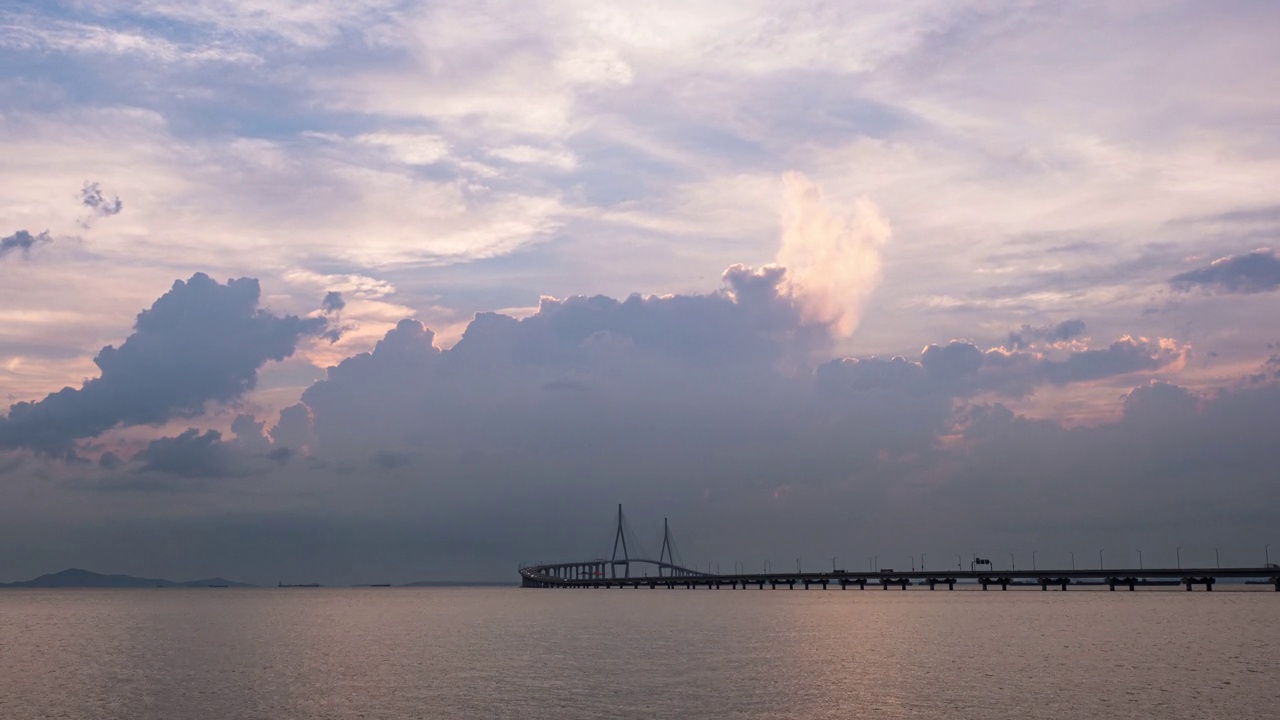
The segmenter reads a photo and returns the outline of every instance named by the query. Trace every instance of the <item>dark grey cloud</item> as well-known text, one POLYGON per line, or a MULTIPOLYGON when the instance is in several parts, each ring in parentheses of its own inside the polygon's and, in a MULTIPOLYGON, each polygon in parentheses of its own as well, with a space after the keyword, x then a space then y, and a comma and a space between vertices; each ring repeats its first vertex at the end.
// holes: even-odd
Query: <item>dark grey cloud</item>
POLYGON ((277 423, 270 431, 271 439, 277 449, 286 448, 295 451, 305 448, 311 444, 313 435, 313 423, 310 409, 304 404, 298 403, 282 410, 277 423))
POLYGON ((234 419, 231 425, 231 430, 235 437, 235 443, 246 451, 252 453, 265 454, 271 451, 272 447, 271 439, 267 435, 265 431, 265 422, 246 414, 239 414, 234 419))
MULTIPOLYGON (((155 507, 213 477, 255 488, 239 515, 190 518, 203 532, 190 551, 243 563, 250 579, 272 582, 282 566, 328 583, 366 581, 370 563, 383 563, 391 582, 434 576, 503 578, 514 560, 595 554, 610 539, 607 513, 620 501, 634 518, 670 516, 693 557, 757 559, 792 552, 809 558, 895 548, 913 552, 975 551, 979 540, 1045 549, 1078 531, 1109 544, 1119 516, 1168 483, 1161 505, 1141 517, 1178 522, 1221 518, 1245 529, 1255 500, 1273 498, 1258 472, 1277 452, 1251 421, 1271 422, 1280 404, 1270 380, 1249 386, 1259 392, 1204 396, 1167 384, 1144 385, 1128 395, 1121 420, 1083 429, 1020 416, 999 404, 973 405, 975 397, 1022 396, 1037 389, 1162 368, 1182 357, 1178 348, 1127 337, 1100 348, 985 349, 964 340, 927 346, 917 358, 842 358, 808 368, 794 348, 822 346, 779 290, 780 269, 726 273, 724 291, 700 295, 549 299, 529 318, 482 312, 452 349, 438 348, 432 331, 416 320, 402 320, 376 346, 333 367, 271 426, 244 414, 231 423, 234 440, 196 429, 155 441, 129 462, 78 469, 105 504, 137 492, 158 493, 155 507), (261 543, 219 542, 247 514, 281 531, 266 557, 261 543), (316 553, 318 537, 341 538, 342 553, 316 553), (1204 501, 1223 491, 1234 499, 1216 508, 1204 501)), ((1037 337, 1059 338, 1079 331, 1061 324, 1037 330, 1037 337)), ((138 528, 165 525, 164 518, 143 518, 129 527, 138 528)), ((29 457, 28 468, 55 461, 29 457)))
POLYGON ((28 254, 32 248, 39 244, 51 242, 51 238, 47 230, 36 235, 32 235, 28 230, 18 230, 14 234, 0 239, 0 258, 14 252, 20 252, 24 255, 28 254))
POLYGON ((161 423, 173 418, 199 415, 208 401, 232 401, 255 386, 258 368, 268 361, 289 357, 302 337, 324 332, 326 320, 274 315, 257 307, 260 293, 258 282, 249 278, 233 279, 222 285, 199 272, 186 281, 176 281, 170 290, 136 318, 135 330, 120 347, 105 346, 94 359, 102 373, 79 388, 65 388, 37 402, 20 402, 11 407, 7 418, 0 419, 0 447, 24 447, 55 455, 68 455, 75 439, 93 437, 115 426, 161 423))
POLYGON ((114 195, 109 198, 105 196, 98 182, 85 181, 80 194, 79 199, 82 205, 90 209, 91 216, 102 217, 109 217, 120 213, 123 209, 123 203, 119 197, 114 195))
POLYGON ((1057 360, 1033 354, 993 350, 984 354, 984 368, 978 387, 1018 395, 1026 394, 1038 385, 1047 384, 1058 386, 1091 381, 1145 371, 1153 371, 1177 362, 1183 358, 1185 350, 1143 340, 1125 338, 1113 342, 1105 348, 1074 351, 1057 360))
POLYGON ((133 460, 143 463, 137 472, 153 472, 187 478, 210 478, 225 477, 231 474, 231 454, 221 439, 221 433, 215 430, 209 430, 203 433, 193 427, 176 436, 156 439, 150 442, 146 448, 134 456, 133 460))
MULTIPOLYGON (((1056 350, 1052 356, 1026 351, 984 350, 964 341, 926 347, 918 359, 844 358, 810 369, 796 363, 795 343, 821 346, 778 289, 784 271, 737 268, 725 274, 726 291, 704 295, 546 300, 534 315, 520 320, 491 312, 478 314, 453 349, 436 348, 432 331, 415 320, 403 320, 369 352, 346 359, 302 395, 303 404, 287 411, 297 431, 289 441, 273 430, 277 446, 308 446, 315 456, 352 464, 373 475, 421 476, 433 483, 474 482, 483 487, 506 486, 497 477, 515 473, 531 482, 567 483, 579 488, 596 471, 616 477, 665 477, 662 487, 680 495, 695 487, 767 486, 784 482, 817 485, 878 472, 887 457, 932 457, 958 402, 983 392, 1022 397, 1045 385, 1062 385, 1160 368, 1178 359, 1178 350, 1127 338, 1099 350, 1056 350)), ((1081 331, 1080 322, 1067 322, 1040 331, 1045 338, 1071 337, 1081 331)))
POLYGON ((116 453, 109 451, 105 451, 99 456, 98 465, 104 469, 109 470, 113 470, 117 469, 123 465, 123 461, 116 453))
POLYGON ((891 391, 908 395, 931 394, 962 398, 987 391, 1021 398, 1043 385, 1060 386, 1158 369, 1179 361, 1186 350, 1141 340, 1123 338, 1102 349, 1073 350, 1050 357, 1038 352, 998 349, 984 351, 968 341, 952 341, 945 345, 931 344, 923 350, 918 361, 909 361, 899 357, 888 360, 873 358, 835 360, 818 368, 817 381, 825 392, 837 392, 841 386, 851 389, 891 391))
POLYGON ((1053 325, 1034 327, 1024 324, 1018 331, 1010 332, 1007 338, 1005 347, 1014 350, 1024 349, 1041 342, 1051 344, 1068 341, 1082 336, 1086 328, 1084 321, 1079 319, 1069 319, 1053 325))
POLYGON ((1249 253, 1222 257, 1205 266, 1179 274, 1170 279, 1170 283, 1176 291, 1185 292, 1198 289, 1217 294, 1251 294, 1272 291, 1280 287, 1280 258, 1270 249, 1260 249, 1249 253))
POLYGON ((1196 534, 1202 526, 1218 537, 1240 522, 1258 533, 1269 521, 1256 508, 1270 508, 1280 499, 1280 486, 1274 482, 1274 469, 1280 462, 1280 447, 1274 441, 1274 429, 1280 421, 1280 384, 1258 388, 1227 389, 1203 396, 1172 384, 1157 382, 1136 388, 1127 395, 1121 419, 1095 426, 1069 429, 1054 422, 1021 417, 998 405, 972 408, 965 412, 964 436, 968 445, 966 463, 955 472, 938 502, 968 503, 976 521, 1018 526, 1028 533, 1037 522, 1039 533, 1057 533, 1065 528, 1094 534, 1102 545, 1112 538, 1143 536, 1143 524, 1154 523, 1165 537, 1196 534))
POLYGON ((335 313, 339 312, 345 308, 346 304, 340 292, 336 291, 328 291, 322 302, 322 310, 327 313, 335 313))

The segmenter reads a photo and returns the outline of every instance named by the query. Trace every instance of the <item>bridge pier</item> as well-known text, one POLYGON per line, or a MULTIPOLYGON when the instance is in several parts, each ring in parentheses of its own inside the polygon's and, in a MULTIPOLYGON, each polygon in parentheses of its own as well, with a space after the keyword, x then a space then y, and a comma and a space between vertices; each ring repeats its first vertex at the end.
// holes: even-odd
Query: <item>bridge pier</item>
POLYGON ((1195 584, 1204 584, 1206 591, 1211 592, 1216 581, 1216 578, 1209 576, 1198 578, 1189 576, 1183 578, 1182 581, 1188 592, 1192 591, 1195 584))

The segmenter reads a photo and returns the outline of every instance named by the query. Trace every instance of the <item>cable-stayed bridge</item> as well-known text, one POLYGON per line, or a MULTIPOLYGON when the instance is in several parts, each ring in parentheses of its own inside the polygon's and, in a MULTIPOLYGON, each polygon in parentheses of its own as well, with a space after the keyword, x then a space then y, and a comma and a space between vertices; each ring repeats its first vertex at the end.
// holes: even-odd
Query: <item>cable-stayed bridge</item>
POLYGON ((650 569, 656 578, 707 578, 716 576, 686 567, 678 561, 678 554, 665 517, 663 539, 658 559, 647 558, 642 555, 633 557, 629 551, 635 547, 635 533, 630 528, 619 503, 612 555, 609 559, 599 558, 582 561, 554 563, 542 563, 521 567, 522 585, 526 587, 583 587, 606 581, 623 581, 633 578, 633 569, 637 580, 648 579, 650 569), (633 539, 630 548, 627 541, 629 536, 633 539))
POLYGON ((776 588, 865 589, 870 585, 905 590, 911 585, 927 585, 931 591, 942 585, 951 591, 959 581, 968 581, 987 590, 993 586, 1006 591, 1010 585, 1032 585, 1045 592, 1052 587, 1064 591, 1072 584, 1106 585, 1113 591, 1122 586, 1133 592, 1138 586, 1176 584, 1191 592, 1198 585, 1211 592, 1216 582, 1222 578, 1263 580, 1280 592, 1280 566, 1269 563, 1260 567, 1170 568, 1111 568, 1056 570, 1016 570, 894 571, 850 572, 836 569, 831 572, 804 572, 712 574, 687 567, 680 558, 665 518, 662 547, 657 559, 630 554, 636 548, 635 535, 619 506, 611 556, 579 561, 531 564, 519 568, 523 588, 580 588, 719 589, 776 588))

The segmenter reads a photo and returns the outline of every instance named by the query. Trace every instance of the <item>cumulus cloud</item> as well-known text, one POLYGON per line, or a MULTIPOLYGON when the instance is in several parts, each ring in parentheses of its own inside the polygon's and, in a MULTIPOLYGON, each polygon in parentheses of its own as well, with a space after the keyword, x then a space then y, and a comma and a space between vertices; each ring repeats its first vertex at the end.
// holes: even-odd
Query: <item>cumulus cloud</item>
POLYGON ((968 443, 966 461, 951 471, 947 488, 937 500, 963 502, 967 494, 978 522, 1009 523, 1010 514, 1055 527, 1087 529, 1112 537, 1141 534, 1141 529, 1128 529, 1134 518, 1156 518, 1162 527, 1177 527, 1179 533, 1193 534, 1197 525, 1212 529, 1215 537, 1234 522, 1249 523, 1252 533, 1264 529, 1269 520, 1253 508, 1269 507, 1280 499, 1280 490, 1273 479, 1280 452, 1272 436, 1280 417, 1280 385, 1224 390, 1203 396, 1173 384, 1156 382, 1135 388, 1126 396, 1121 419, 1092 427, 1067 429, 1054 422, 1020 417, 1001 406, 980 406, 967 411, 964 435, 968 443))
POLYGON ((290 356, 301 338, 324 331, 325 319, 278 316, 258 308, 260 289, 257 281, 249 278, 234 279, 222 284, 199 272, 186 281, 178 281, 148 309, 138 315, 134 331, 120 347, 105 346, 93 360, 102 373, 79 388, 68 387, 37 402, 20 402, 11 407, 7 418, 0 419, 0 447, 24 447, 51 454, 67 455, 76 439, 92 437, 116 426, 160 423, 176 417, 190 417, 202 412, 207 401, 232 401, 255 386, 258 369, 266 362, 290 356))
POLYGON ((1205 266, 1176 275, 1169 281, 1175 290, 1185 292, 1198 289, 1217 294, 1253 294, 1272 291, 1280 287, 1280 259, 1273 250, 1263 248, 1249 253, 1222 257, 1205 266))
MULTIPOLYGON (((1225 466, 1241 496, 1267 497, 1262 470, 1277 452, 1252 420, 1271 421, 1280 400, 1269 381, 1244 392, 1204 396, 1141 376, 1179 361, 1186 349, 1171 343, 1127 337, 1094 349, 1079 343, 1036 350, 984 349, 964 340, 928 345, 916 358, 841 358, 808 370, 785 363, 792 343, 819 342, 826 329, 809 325, 786 290, 783 267, 727 270, 722 291, 696 295, 548 298, 527 318, 479 313, 453 348, 439 348, 433 332, 417 320, 403 319, 369 351, 344 360, 282 412, 268 436, 265 423, 242 413, 230 423, 235 439, 196 429, 153 441, 130 459, 130 482, 113 486, 140 493, 186 487, 183 479, 265 476, 253 503, 268 503, 274 489, 305 492, 330 521, 355 546, 368 541, 375 526, 402 538, 427 527, 433 542, 398 560, 457 568, 436 540, 451 537, 501 574, 511 543, 563 538, 565 553, 590 553, 594 538, 577 529, 554 530, 622 500, 630 509, 684 507, 704 522, 703 546, 718 541, 739 551, 833 542, 814 527, 844 527, 849 507, 859 507, 861 542, 916 542, 879 517, 961 517, 948 527, 965 541, 1028 523, 1037 532, 1061 516, 1090 529, 1111 517, 1095 508, 1097 496, 1132 509, 1135 495, 1159 488, 1164 474, 1181 473, 1161 518, 1198 518, 1201 484, 1225 466), (1136 375, 1119 421, 1069 430, 1052 421, 1030 420, 990 401, 991 395, 1020 396, 1039 387, 1136 375), (481 537, 477 525, 500 528, 481 537)), ((111 483, 123 468, 118 459, 93 469, 111 483)), ((1048 339, 1066 335, 1069 328, 1036 333, 1048 339)), ((298 563, 307 568, 307 552, 295 549, 298 563)))
POLYGON ((322 310, 327 314, 337 313, 344 309, 346 304, 340 291, 328 291, 325 296, 322 302, 322 310))
POLYGON ((231 474, 231 456, 218 431, 212 429, 201 434, 196 428, 191 428, 177 436, 157 439, 150 442, 145 449, 136 454, 133 459, 143 463, 138 472, 153 472, 188 478, 224 477, 231 474))
POLYGON ((1021 398, 1043 385, 1061 386, 1162 369, 1183 361, 1188 350, 1171 342, 1158 342, 1124 337, 1101 349, 1073 350, 1050 357, 1038 352, 1016 351, 999 348, 984 351, 968 341, 952 341, 944 345, 931 344, 925 347, 918 360, 869 358, 848 358, 831 361, 819 368, 818 380, 827 391, 835 391, 842 385, 861 390, 890 390, 910 395, 933 394, 962 398, 988 392, 1021 398))
POLYGON ((51 238, 47 230, 37 235, 32 235, 28 230, 19 230, 13 234, 0 239, 0 258, 14 252, 21 252, 25 257, 35 245, 51 242, 51 238))
POLYGON ((288 407, 281 411, 277 424, 272 429, 270 434, 274 447, 275 459, 287 460, 291 453, 304 450, 312 443, 313 433, 313 422, 310 409, 304 404, 299 403, 288 407))
POLYGON ((777 256, 777 263, 787 269, 786 289, 797 301, 806 321, 830 326, 839 337, 849 337, 857 327, 865 305, 881 279, 881 253, 891 234, 889 223, 870 199, 860 198, 851 207, 841 212, 824 199, 819 186, 798 172, 784 175, 785 211, 781 244, 777 256))
POLYGON ((1034 353, 1022 353, 993 350, 983 354, 983 370, 979 377, 982 388, 1023 395, 1037 385, 1048 384, 1060 386, 1170 367, 1185 361, 1190 349, 1169 341, 1161 342, 1124 337, 1103 348, 1073 351, 1060 359, 1053 359, 1034 353))
POLYGON ((258 454, 266 454, 272 450, 272 444, 264 429, 265 423, 248 414, 238 414, 231 424, 231 430, 235 437, 235 443, 243 448, 248 452, 258 454))
MULTIPOLYGON (((1177 362, 1185 351, 1173 344, 1125 337, 1101 349, 1057 349, 1052 355, 1024 350, 984 350, 967 341, 927 346, 916 359, 843 358, 809 369, 790 362, 796 344, 821 347, 827 327, 809 325, 799 301, 788 293, 786 268, 733 266, 724 273, 725 290, 706 295, 545 298, 536 313, 521 320, 492 312, 477 315, 454 348, 439 349, 432 331, 416 320, 403 320, 370 351, 348 358, 302 394, 302 404, 287 411, 289 424, 306 430, 290 441, 273 429, 277 446, 309 445, 319 457, 355 457, 377 470, 401 469, 400 460, 446 472, 462 453, 473 457, 536 452, 527 470, 609 450, 630 457, 645 447, 659 453, 668 441, 682 447, 708 440, 707 450, 688 450, 692 465, 674 472, 685 474, 729 450, 716 442, 736 432, 753 439, 750 457, 778 470, 793 462, 825 478, 876 465, 883 454, 928 453, 946 429, 956 403, 985 393, 1022 398, 1038 389, 1156 370, 1177 362)), ((1076 322, 1040 332, 1054 338, 1079 333, 1076 322)))
POLYGON ((356 355, 329 369, 327 379, 309 388, 301 399, 312 412, 319 449, 388 443, 414 444, 426 436, 454 436, 460 423, 479 422, 495 434, 518 433, 518 425, 539 423, 529 414, 545 403, 568 404, 573 397, 589 406, 602 402, 651 404, 664 401, 701 402, 698 386, 716 395, 738 391, 747 377, 772 378, 790 360, 794 347, 825 341, 825 329, 806 326, 781 286, 786 273, 780 268, 751 269, 736 265, 725 272, 725 290, 703 295, 631 296, 622 301, 603 296, 544 299, 536 313, 521 320, 494 313, 477 314, 455 346, 445 351, 434 346, 434 333, 415 320, 403 320, 380 341, 372 352, 356 355))

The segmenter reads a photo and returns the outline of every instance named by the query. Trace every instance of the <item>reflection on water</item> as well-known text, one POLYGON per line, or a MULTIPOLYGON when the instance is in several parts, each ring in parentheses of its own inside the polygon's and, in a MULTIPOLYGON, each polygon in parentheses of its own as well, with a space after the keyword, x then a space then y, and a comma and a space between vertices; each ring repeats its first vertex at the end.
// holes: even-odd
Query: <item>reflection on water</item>
POLYGON ((383 718, 810 717, 1093 718, 1275 718, 1280 709, 1280 594, 1265 591, 997 592, 534 590, 482 588, 425 589, 0 590, 0 718, 383 718))

